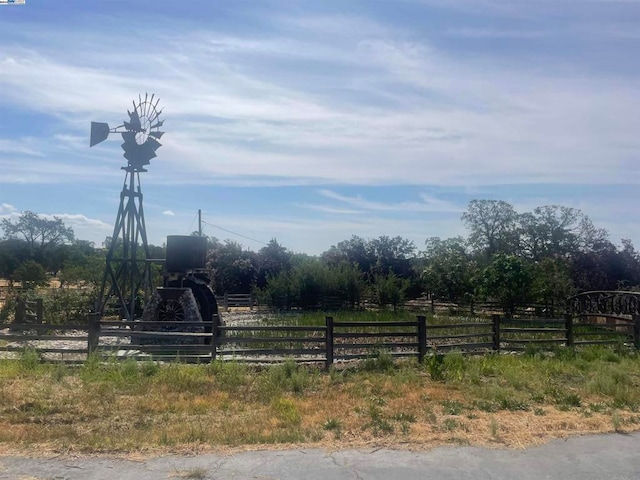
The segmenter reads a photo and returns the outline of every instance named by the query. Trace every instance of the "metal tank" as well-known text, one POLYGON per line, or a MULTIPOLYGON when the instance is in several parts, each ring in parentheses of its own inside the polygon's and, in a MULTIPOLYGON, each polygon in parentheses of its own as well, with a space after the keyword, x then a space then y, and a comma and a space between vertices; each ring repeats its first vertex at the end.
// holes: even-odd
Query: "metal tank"
MULTIPOLYGON (((206 237, 173 235, 167 237, 165 266, 163 286, 156 289, 143 314, 142 321, 199 322, 213 320, 217 326, 223 325, 215 296, 210 286, 211 280, 206 271, 206 249, 207 241, 206 237)), ((192 327, 187 330, 212 333, 211 324, 203 327, 192 327)), ((207 344, 212 340, 208 339, 207 344)))

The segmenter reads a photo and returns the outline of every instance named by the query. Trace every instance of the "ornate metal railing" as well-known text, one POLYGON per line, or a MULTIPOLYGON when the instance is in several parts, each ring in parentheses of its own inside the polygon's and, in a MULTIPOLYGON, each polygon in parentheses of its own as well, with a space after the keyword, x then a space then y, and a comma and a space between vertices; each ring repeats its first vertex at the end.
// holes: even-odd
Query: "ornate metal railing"
POLYGON ((618 291, 591 291, 583 292, 567 299, 567 304, 568 312, 572 315, 597 314, 608 315, 640 315, 640 292, 618 291))

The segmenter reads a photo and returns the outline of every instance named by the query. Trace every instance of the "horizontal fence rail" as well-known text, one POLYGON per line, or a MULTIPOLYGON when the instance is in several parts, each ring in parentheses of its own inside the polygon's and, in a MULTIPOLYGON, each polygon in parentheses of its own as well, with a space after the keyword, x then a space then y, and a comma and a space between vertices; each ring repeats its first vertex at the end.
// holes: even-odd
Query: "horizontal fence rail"
POLYGON ((514 319, 495 314, 489 319, 478 317, 448 317, 419 315, 410 319, 395 321, 341 321, 327 315, 324 325, 308 326, 284 325, 251 325, 233 326, 219 325, 219 319, 214 317, 211 322, 128 322, 103 320, 96 314, 90 314, 84 323, 57 325, 34 323, 0 323, 0 355, 7 359, 29 349, 35 350, 46 361, 83 362, 90 353, 105 358, 132 358, 138 360, 204 362, 215 360, 236 360, 245 362, 270 363, 292 359, 298 362, 321 363, 328 368, 336 362, 373 358, 383 351, 395 358, 414 357, 421 361, 427 355, 438 355, 453 351, 471 354, 491 352, 514 352, 594 345, 614 345, 640 349, 640 315, 624 316, 606 316, 599 314, 566 315, 562 318, 514 319))
POLYGON ((251 310, 258 306, 256 298, 254 294, 243 294, 225 293, 222 297, 222 306, 226 312, 231 307, 239 307, 248 308, 251 310))
POLYGON ((291 358, 299 362, 326 362, 326 355, 327 329, 323 326, 261 326, 219 326, 214 327, 213 341, 216 347, 212 350, 213 354, 212 359, 235 359, 254 362, 277 362, 287 358, 291 358))
POLYGON ((327 330, 331 329, 331 343, 327 351, 331 350, 330 359, 337 360, 362 359, 384 350, 395 357, 417 356, 421 357, 419 325, 421 317, 413 321, 363 322, 335 322, 332 317, 327 317, 327 330))
POLYGON ((11 358, 27 350, 35 351, 44 361, 59 361, 67 363, 77 363, 85 361, 87 357, 90 340, 89 330, 87 324, 48 325, 44 324, 0 323, 0 354, 4 358, 11 358))

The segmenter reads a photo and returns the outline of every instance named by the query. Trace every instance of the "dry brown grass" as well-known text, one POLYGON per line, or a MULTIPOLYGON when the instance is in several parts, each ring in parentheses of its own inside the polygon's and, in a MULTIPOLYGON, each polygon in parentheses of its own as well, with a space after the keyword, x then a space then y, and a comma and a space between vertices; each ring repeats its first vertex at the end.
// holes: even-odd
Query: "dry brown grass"
POLYGON ((553 438, 589 433, 636 430, 640 424, 638 384, 640 366, 637 357, 617 358, 613 362, 597 357, 583 362, 519 357, 515 359, 491 358, 492 366, 481 359, 454 359, 448 369, 444 378, 435 382, 426 366, 411 364, 395 369, 383 364, 379 370, 322 373, 290 364, 259 370, 236 364, 154 366, 131 363, 100 365, 94 362, 76 370, 61 366, 43 365, 28 359, 0 364, 0 445, 3 449, 58 452, 115 452, 130 453, 257 448, 300 445, 332 449, 385 446, 421 449, 447 444, 518 448, 544 443, 553 438), (595 372, 610 376, 615 372, 626 372, 615 387, 602 386, 595 372))

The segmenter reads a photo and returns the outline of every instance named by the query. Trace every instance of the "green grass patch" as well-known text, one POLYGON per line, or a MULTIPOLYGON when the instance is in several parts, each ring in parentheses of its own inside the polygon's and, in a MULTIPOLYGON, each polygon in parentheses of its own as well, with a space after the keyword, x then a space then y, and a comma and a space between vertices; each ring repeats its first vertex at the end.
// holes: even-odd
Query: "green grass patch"
MULTIPOLYGON (((384 436, 384 441, 417 442, 432 434, 442 442, 454 437, 462 443, 475 435, 508 444, 510 433, 526 418, 526 424, 549 422, 542 432, 553 431, 558 417, 601 422, 603 431, 627 431, 640 426, 640 363, 637 355, 611 349, 593 348, 520 355, 466 356, 456 352, 426 357, 425 363, 392 361, 384 350, 355 367, 335 366, 327 372, 290 361, 268 367, 218 361, 208 364, 163 364, 91 357, 82 366, 42 363, 36 352, 26 351, 15 360, 0 360, 0 442, 13 446, 45 444, 85 451, 127 451, 190 446, 243 445, 286 442, 351 441, 362 437, 368 442, 384 436)), ((570 431, 571 421, 563 422, 562 432, 570 431)))

